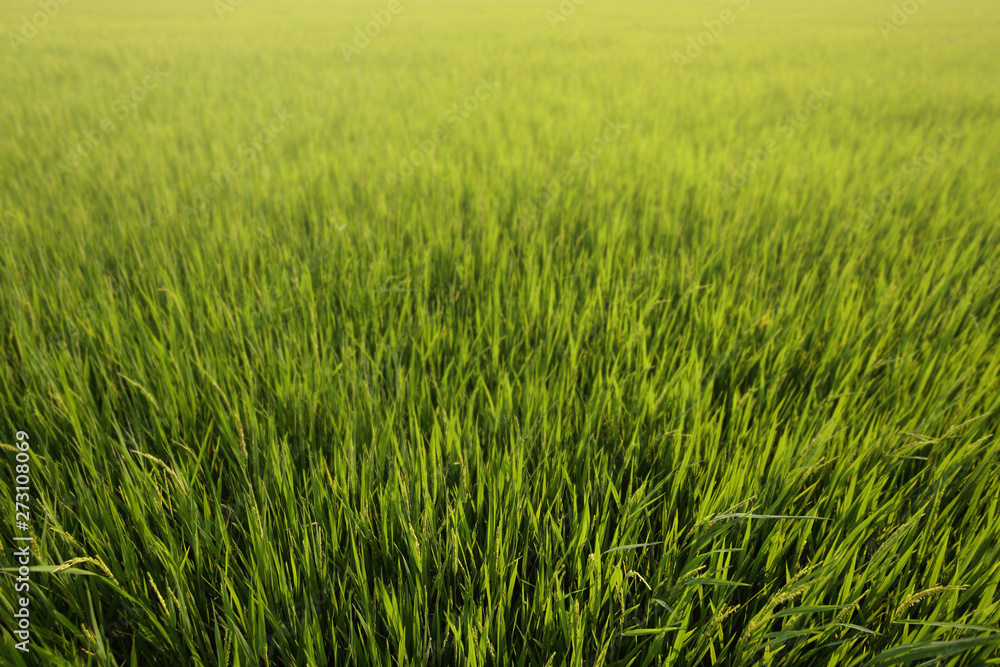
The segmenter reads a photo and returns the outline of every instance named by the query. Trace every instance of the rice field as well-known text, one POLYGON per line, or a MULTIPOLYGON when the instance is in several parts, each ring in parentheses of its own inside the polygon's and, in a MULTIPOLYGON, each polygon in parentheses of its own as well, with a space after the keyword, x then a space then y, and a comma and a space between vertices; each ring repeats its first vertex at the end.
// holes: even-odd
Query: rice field
POLYGON ((1000 5, 986 0, 667 0, 374 0, 172 0, 7 0, 0 13, 0 260, 0 443, 3 447, 2 665, 632 665, 1000 665, 1000 76, 1000 5))

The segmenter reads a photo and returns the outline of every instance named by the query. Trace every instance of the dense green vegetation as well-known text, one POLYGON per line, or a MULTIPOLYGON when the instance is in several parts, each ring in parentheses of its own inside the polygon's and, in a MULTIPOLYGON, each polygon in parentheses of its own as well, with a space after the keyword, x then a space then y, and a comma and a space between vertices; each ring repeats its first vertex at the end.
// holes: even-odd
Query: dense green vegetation
POLYGON ((274 2, 70 0, 28 38, 23 23, 40 5, 12 0, 0 8, 0 83, 0 442, 3 446, 3 664, 268 665, 785 665, 1000 664, 1000 261, 1000 78, 1000 6, 985 0, 913 2, 901 20, 888 0, 688 2, 274 2), (15 498, 16 431, 27 432, 31 448, 31 654, 15 649, 15 498))

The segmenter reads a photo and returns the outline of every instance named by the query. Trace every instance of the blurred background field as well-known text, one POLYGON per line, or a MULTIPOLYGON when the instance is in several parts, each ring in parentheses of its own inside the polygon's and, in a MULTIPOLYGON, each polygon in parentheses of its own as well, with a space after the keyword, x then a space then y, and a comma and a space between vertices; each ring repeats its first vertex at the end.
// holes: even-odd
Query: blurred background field
MULTIPOLYGON (((983 0, 926 1, 894 29, 892 2, 756 0, 733 2, 407 2, 348 63, 344 48, 389 2, 273 2, 69 0, 30 39, 11 41, 40 5, 15 0, 0 8, 0 279, 0 414, 10 482, 0 536, 13 545, 14 431, 31 434, 34 565, 74 564, 92 574, 32 573, 32 655, 17 652, 9 632, 1 650, 7 664, 517 664, 522 665, 979 664, 1000 662, 1000 483, 998 473, 1000 234, 1000 6, 983 0), (692 57, 691 43, 726 11, 733 19, 692 57)), ((19 596, 4 582, 0 612, 8 623, 19 596)))

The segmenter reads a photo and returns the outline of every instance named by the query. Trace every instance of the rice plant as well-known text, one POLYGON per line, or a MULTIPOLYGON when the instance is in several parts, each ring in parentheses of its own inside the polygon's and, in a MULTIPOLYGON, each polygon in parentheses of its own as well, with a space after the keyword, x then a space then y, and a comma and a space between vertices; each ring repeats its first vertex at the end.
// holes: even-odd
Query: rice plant
POLYGON ((420 0, 178 0, 168 3, 10 1, 1 8, 0 111, 0 443, 4 447, 0 663, 14 665, 967 665, 1000 664, 1000 189, 999 6, 986 0, 906 2, 755 0, 528 2, 420 0), (30 521, 21 529, 15 504, 24 442, 30 443, 30 521), (22 545, 30 544, 30 590, 17 590, 22 545), (30 609, 30 641, 19 635, 19 609, 30 609))

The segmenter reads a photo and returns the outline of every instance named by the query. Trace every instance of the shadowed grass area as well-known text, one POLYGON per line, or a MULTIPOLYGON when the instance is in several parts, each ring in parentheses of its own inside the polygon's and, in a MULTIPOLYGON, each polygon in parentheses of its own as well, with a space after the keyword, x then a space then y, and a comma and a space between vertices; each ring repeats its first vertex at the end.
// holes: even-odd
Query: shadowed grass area
MULTIPOLYGON (((31 654, 15 649, 16 559, 4 549, 0 609, 6 630, 0 661, 14 665, 875 665, 1000 663, 1000 440, 1000 260, 1000 79, 1000 8, 984 0, 924 3, 890 32, 892 2, 584 2, 569 14, 553 3, 403 1, 363 47, 355 39, 388 2, 244 2, 224 11, 208 0, 136 5, 114 0, 72 0, 26 40, 0 53, 0 299, 0 441, 5 448, 3 543, 31 534, 31 654), (29 434, 31 530, 15 529, 16 431, 29 434)), ((0 32, 16 34, 40 6, 19 0, 0 8, 0 32)))

